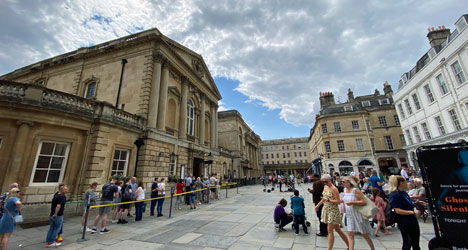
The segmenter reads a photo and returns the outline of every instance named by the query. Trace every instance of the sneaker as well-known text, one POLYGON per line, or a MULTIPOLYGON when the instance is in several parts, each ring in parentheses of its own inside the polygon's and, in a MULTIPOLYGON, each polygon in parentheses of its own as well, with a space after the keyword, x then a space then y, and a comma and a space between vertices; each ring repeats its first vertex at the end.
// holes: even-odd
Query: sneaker
POLYGON ((117 223, 118 224, 122 224, 122 220, 120 218, 117 223))
POLYGON ((94 226, 91 230, 91 234, 93 234, 97 232, 96 226, 95 228, 94 226))
POLYGON ((86 232, 91 232, 93 230, 88 227, 86 227, 86 232))
POLYGON ((55 242, 51 243, 46 243, 46 246, 47 248, 52 247, 56 247, 61 246, 61 243, 55 242))
POLYGON ((190 207, 190 211, 191 210, 194 208, 190 207))
POLYGON ((119 222, 117 221, 119 220, 113 220, 110 222, 115 223, 119 222))
POLYGON ((127 220, 123 220, 122 223, 123 224, 127 224, 129 222, 127 220))
POLYGON ((308 232, 304 232, 305 235, 309 235, 309 233, 308 232))
POLYGON ((294 234, 297 236, 299 236, 299 234, 297 233, 294 234))
POLYGON ((284 232, 288 231, 282 227, 281 228, 280 226, 279 231, 284 232))
POLYGON ((58 235, 56 238, 56 242, 60 242, 59 243, 63 242, 63 239, 61 235, 58 235))
POLYGON ((105 228, 101 230, 100 229, 100 234, 104 234, 112 232, 111 231, 105 228))
POLYGON ((279 224, 276 224, 275 222, 275 228, 279 228, 279 224))

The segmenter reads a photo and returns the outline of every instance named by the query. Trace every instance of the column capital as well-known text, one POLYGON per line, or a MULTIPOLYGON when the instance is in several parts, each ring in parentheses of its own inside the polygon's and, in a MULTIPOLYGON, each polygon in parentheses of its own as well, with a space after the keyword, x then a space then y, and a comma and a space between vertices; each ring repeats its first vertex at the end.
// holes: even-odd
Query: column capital
POLYGON ((153 54, 153 60, 156 62, 158 62, 162 64, 166 59, 166 58, 163 53, 158 50, 159 51, 154 51, 153 54))
POLYGON ((19 126, 23 125, 24 124, 29 125, 27 126, 32 127, 34 126, 34 122, 30 121, 21 120, 17 120, 16 124, 19 126))
POLYGON ((169 69, 171 67, 171 63, 166 57, 162 65, 163 70, 164 69, 169 69))

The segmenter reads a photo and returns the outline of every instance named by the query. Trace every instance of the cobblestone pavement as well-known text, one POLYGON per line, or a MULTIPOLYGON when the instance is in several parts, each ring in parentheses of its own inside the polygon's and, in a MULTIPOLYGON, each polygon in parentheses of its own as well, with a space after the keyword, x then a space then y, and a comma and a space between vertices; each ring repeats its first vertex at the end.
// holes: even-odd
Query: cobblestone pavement
MULTIPOLYGON (((263 192, 261 185, 240 187, 238 195, 235 188, 229 190, 229 198, 225 199, 225 191, 223 190, 220 199, 198 206, 196 210, 190 210, 185 204, 183 209, 175 211, 172 218, 167 218, 169 202, 166 198, 164 217, 150 217, 147 210, 141 222, 134 222, 131 217, 128 224, 122 225, 108 223, 108 228, 112 232, 104 235, 86 233, 87 242, 76 242, 80 235, 80 217, 66 218, 64 226, 64 242, 60 249, 175 249, 207 250, 222 249, 326 249, 327 245, 327 238, 315 236, 317 222, 310 195, 306 195, 306 189, 310 185, 303 185, 297 189, 305 196, 306 211, 308 219, 313 224, 309 230, 310 235, 304 235, 301 228, 300 234, 296 237, 289 224, 286 232, 279 232, 275 229, 272 217, 275 204, 283 197, 289 201, 289 196, 293 193, 281 193, 277 190, 270 193, 263 192)), ((19 229, 11 237, 9 249, 41 249, 45 247, 45 238, 49 226, 44 226, 28 229, 19 229)), ((373 238, 376 249, 401 249, 401 237, 397 228, 390 228, 392 235, 373 238)), ((420 220, 421 232, 421 249, 427 249, 427 241, 434 236, 432 225, 429 221, 424 223, 420 220)), ((361 236, 356 236, 355 249, 370 249, 361 236)), ((336 235, 334 249, 346 249, 344 242, 336 235)))

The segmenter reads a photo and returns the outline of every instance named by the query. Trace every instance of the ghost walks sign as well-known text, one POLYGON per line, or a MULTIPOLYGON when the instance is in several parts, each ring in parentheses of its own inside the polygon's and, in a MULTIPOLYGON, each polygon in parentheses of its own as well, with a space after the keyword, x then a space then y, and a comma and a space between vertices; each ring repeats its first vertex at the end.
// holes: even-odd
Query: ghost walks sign
POLYGON ((432 216, 436 238, 429 243, 430 248, 438 246, 443 246, 452 249, 468 249, 468 237, 461 237, 460 232, 468 232, 468 145, 464 144, 448 144, 423 147, 418 148, 417 154, 418 160, 424 180, 429 204, 433 217, 432 216))

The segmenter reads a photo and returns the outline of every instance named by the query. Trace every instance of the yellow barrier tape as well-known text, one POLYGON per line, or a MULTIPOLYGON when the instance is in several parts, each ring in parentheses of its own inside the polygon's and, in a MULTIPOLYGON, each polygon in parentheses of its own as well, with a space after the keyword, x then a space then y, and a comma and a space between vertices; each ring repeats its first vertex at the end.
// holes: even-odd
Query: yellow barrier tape
MULTIPOLYGON (((96 205, 90 206, 90 208, 96 208, 103 207, 120 205, 125 204, 130 204, 140 202, 144 202, 166 198, 170 198, 171 196, 169 195, 165 195, 167 196, 151 198, 142 200, 134 201, 123 202, 117 203, 106 204, 96 205)), ((204 189, 199 189, 192 191, 185 192, 183 193, 175 194, 172 196, 178 196, 195 192, 197 192, 209 189, 216 188, 216 186, 212 186, 214 187, 202 188, 204 189)), ((231 183, 227 185, 235 185, 238 183, 231 183)), ((226 184, 223 185, 226 186, 226 184)))

